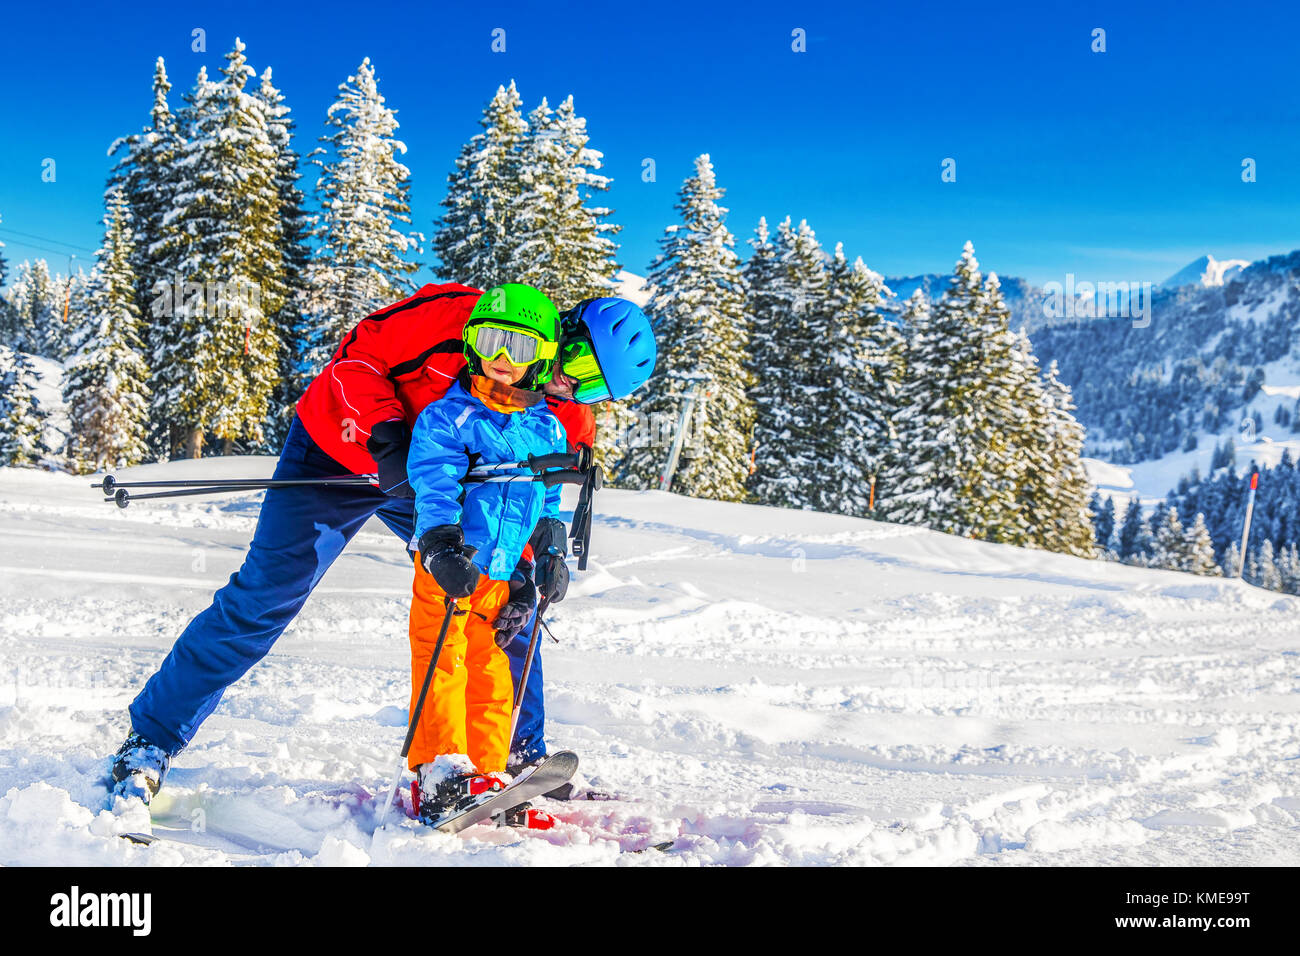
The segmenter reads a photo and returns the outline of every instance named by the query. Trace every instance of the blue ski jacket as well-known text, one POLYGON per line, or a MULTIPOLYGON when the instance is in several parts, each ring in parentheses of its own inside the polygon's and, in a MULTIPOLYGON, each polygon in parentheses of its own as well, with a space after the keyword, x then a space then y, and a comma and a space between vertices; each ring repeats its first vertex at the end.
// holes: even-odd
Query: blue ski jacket
POLYGON ((426 530, 439 525, 460 524, 466 544, 478 548, 474 561, 493 580, 509 580, 540 517, 559 518, 560 485, 548 489, 539 482, 462 483, 462 479, 476 463, 523 461, 528 455, 567 451, 565 430, 544 401, 519 411, 503 412, 488 407, 457 380, 442 398, 423 408, 414 425, 407 467, 409 480, 417 501, 413 551, 426 530))

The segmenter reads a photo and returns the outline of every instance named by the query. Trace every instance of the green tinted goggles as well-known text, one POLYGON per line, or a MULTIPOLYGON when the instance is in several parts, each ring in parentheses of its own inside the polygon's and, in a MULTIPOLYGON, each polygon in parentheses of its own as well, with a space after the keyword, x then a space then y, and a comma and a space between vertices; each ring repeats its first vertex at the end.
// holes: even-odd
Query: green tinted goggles
POLYGON ((583 404, 594 404, 611 399, 611 393, 600 367, 590 340, 584 337, 571 337, 566 339, 562 353, 561 370, 563 374, 577 380, 578 384, 574 387, 573 394, 576 401, 583 404))

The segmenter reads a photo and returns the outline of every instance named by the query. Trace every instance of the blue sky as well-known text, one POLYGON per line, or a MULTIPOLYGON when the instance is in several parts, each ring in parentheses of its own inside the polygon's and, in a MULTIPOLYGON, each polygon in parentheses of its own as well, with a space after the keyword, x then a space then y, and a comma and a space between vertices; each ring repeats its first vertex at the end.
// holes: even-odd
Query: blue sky
POLYGON ((369 55, 409 148, 415 227, 430 232, 453 160, 498 84, 516 79, 527 107, 572 93, 611 175, 623 266, 643 274, 672 215, 676 191, 698 153, 711 153, 741 248, 761 216, 807 218, 828 250, 837 242, 885 275, 948 270, 968 238, 986 268, 1040 283, 1065 277, 1159 281, 1202 253, 1252 259, 1300 247, 1300 96, 1295 91, 1294 63, 1300 60, 1300 13, 1290 4, 1003 4, 635 3, 321 3, 100 4, 8 5, 0 38, 0 235, 10 264, 39 255, 64 272, 69 252, 85 262, 98 243, 108 144, 147 121, 154 58, 166 57, 175 105, 202 63, 216 71, 237 34, 258 71, 270 64, 299 125, 299 149, 309 151, 339 84, 369 55), (1248 156, 1257 162, 1257 182, 1242 183, 1240 163, 1248 156), (491 30, 506 29, 506 53, 490 52, 491 30), (206 30, 207 53, 190 51, 194 27, 206 30), (941 162, 956 159, 957 182, 941 183, 941 162), (1090 51, 1094 28, 1106 30, 1106 53, 1090 51), (57 161, 57 181, 41 182, 42 160, 57 161), (793 53, 791 31, 806 30, 807 52, 793 53), (642 160, 655 159, 657 182, 642 182, 642 160))

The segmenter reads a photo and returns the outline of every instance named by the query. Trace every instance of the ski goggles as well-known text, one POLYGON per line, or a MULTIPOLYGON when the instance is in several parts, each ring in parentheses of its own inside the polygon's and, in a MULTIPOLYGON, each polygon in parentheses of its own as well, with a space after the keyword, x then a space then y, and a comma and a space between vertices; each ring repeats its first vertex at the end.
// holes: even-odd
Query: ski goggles
POLYGON ((581 404, 594 404, 611 399, 612 395, 598 361, 590 339, 580 332, 566 339, 561 358, 561 370, 564 375, 578 380, 573 390, 574 399, 581 404))
POLYGON ((527 366, 537 361, 552 359, 557 355, 558 344, 545 339, 537 333, 528 330, 485 323, 479 323, 464 329, 465 343, 482 359, 492 361, 503 353, 510 364, 518 367, 527 366))

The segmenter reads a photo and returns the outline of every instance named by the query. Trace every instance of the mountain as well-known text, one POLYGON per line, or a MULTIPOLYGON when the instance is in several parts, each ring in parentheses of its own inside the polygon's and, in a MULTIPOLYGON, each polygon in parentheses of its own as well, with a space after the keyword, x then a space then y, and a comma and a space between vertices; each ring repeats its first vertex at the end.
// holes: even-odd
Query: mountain
POLYGON ((1120 464, 1132 464, 1213 446, 1223 435, 1254 442, 1265 436, 1275 441, 1292 440, 1300 427, 1300 254, 1300 250, 1239 267, 1237 263, 1220 263, 1207 257, 1182 271, 1225 280, 1223 284, 1189 283, 1155 290, 1146 320, 1123 317, 1077 318, 1031 330, 1031 340, 1040 362, 1058 361, 1061 380, 1072 388, 1080 420, 1087 429, 1087 454, 1120 464))
POLYGON ((1237 276, 1251 264, 1245 260, 1230 259, 1221 261, 1208 254, 1195 260, 1182 269, 1159 284, 1158 288, 1170 290, 1189 285, 1197 285, 1205 287, 1223 286, 1237 276))

